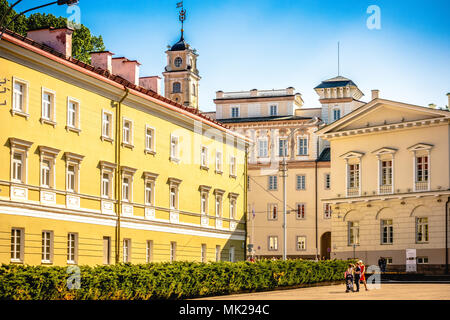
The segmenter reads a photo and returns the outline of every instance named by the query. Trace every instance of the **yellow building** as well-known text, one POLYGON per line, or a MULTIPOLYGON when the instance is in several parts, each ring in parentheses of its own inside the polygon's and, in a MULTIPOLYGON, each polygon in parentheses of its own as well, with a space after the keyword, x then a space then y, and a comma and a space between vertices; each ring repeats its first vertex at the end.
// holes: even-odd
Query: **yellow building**
POLYGON ((332 195, 323 200, 333 204, 332 227, 332 258, 344 259, 358 257, 368 265, 377 265, 380 257, 387 259, 388 270, 404 271, 411 268, 421 272, 441 273, 448 268, 449 255, 450 151, 450 111, 428 108, 379 98, 379 90, 373 90, 371 101, 318 131, 319 136, 329 141, 331 149, 331 165, 332 195), (407 253, 412 258, 407 261, 407 253))
POLYGON ((245 253, 245 181, 247 139, 202 115, 194 108, 189 108, 159 95, 154 82, 139 76, 139 62, 123 58, 113 58, 110 52, 93 53, 91 65, 86 65, 64 54, 71 51, 71 29, 44 29, 29 33, 30 39, 7 31, 0 42, 0 164, 0 263, 67 265, 71 264, 92 265, 120 262, 143 263, 151 261, 194 260, 198 261, 223 260, 243 260, 245 253))

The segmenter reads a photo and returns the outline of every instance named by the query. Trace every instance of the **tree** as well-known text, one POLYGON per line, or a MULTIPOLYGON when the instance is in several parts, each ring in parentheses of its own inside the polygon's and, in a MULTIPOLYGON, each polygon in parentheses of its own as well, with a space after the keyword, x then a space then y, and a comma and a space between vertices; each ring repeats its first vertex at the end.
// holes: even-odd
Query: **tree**
MULTIPOLYGON (((101 36, 93 36, 88 28, 81 24, 79 28, 74 30, 72 41, 72 56, 76 59, 89 64, 90 62, 90 52, 95 51, 101 51, 106 50, 101 36)), ((39 13, 35 13, 27 17, 21 16, 7 28, 11 30, 25 36, 28 30, 50 27, 60 28, 68 26, 68 19, 64 17, 57 17, 51 14, 39 13)), ((7 0, 0 0, 0 18, 8 11, 10 5, 7 0)), ((13 9, 10 14, 4 19, 4 25, 7 25, 17 13, 13 9)))

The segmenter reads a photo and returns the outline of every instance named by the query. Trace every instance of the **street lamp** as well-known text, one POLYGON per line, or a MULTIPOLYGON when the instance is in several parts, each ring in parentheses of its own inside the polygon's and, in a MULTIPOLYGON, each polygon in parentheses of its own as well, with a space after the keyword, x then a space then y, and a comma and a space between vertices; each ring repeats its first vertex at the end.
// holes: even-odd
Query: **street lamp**
POLYGON ((287 152, 287 146, 289 141, 291 137, 299 128, 295 128, 288 136, 286 140, 286 142, 283 149, 283 158, 280 170, 282 172, 283 184, 283 260, 287 260, 287 227, 286 223, 287 207, 287 197, 286 188, 287 166, 286 158, 287 152))
MULTIPOLYGON (((78 3, 78 0, 57 0, 59 1, 55 1, 46 4, 31 8, 21 12, 12 18, 10 22, 7 25, 3 26, 3 27, 0 33, 0 39, 1 39, 5 31, 9 25, 15 21, 19 17, 31 11, 55 4, 60 5, 69 5, 67 6, 73 5, 78 3)), ((12 4, 11 6, 5 14, 1 19, 1 21, 0 25, 3 25, 3 23, 7 16, 17 4, 18 4, 23 0, 19 0, 12 4)))

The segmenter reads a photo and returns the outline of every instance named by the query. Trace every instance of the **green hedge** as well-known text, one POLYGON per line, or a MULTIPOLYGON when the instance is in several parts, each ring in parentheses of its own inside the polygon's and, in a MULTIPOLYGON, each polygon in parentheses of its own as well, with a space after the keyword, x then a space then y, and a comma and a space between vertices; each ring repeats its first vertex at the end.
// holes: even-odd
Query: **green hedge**
POLYGON ((343 274, 347 267, 349 261, 320 261, 294 260, 280 261, 263 260, 254 263, 248 262, 217 262, 204 264, 192 262, 156 263, 138 265, 128 264, 89 267, 80 265, 80 288, 70 290, 67 285, 67 279, 75 274, 67 274, 67 267, 24 266, 20 265, 1 265, 0 270, 0 299, 20 299, 43 300, 66 299, 139 299, 181 299, 214 295, 231 294, 246 291, 257 291, 270 290, 277 287, 316 283, 326 281, 343 280, 343 274))

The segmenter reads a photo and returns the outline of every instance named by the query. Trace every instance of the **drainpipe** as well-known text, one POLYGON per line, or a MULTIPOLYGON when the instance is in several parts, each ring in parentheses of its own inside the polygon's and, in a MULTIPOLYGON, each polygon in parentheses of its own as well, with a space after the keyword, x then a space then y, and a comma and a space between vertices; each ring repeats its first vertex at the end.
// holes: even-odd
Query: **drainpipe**
POLYGON ((318 178, 318 158, 316 158, 315 163, 315 233, 316 253, 316 261, 318 258, 318 184, 317 186, 318 178))
MULTIPOLYGON (((248 210, 248 146, 245 146, 245 156, 244 173, 245 177, 244 188, 244 212, 245 226, 246 234, 248 234, 248 228, 247 230, 248 222, 248 217, 249 213, 248 210)), ((247 247, 248 243, 246 235, 244 242, 244 261, 248 260, 247 259, 247 247)))
POLYGON ((124 87, 125 93, 122 97, 119 102, 116 103, 116 125, 115 154, 116 171, 115 178, 115 189, 116 207, 117 217, 116 240, 116 249, 115 260, 116 264, 120 263, 120 237, 121 209, 120 211, 121 203, 120 181, 121 175, 121 149, 120 145, 121 135, 121 107, 123 102, 129 93, 129 89, 126 87, 124 87))
POLYGON ((449 211, 450 197, 448 197, 448 199, 446 203, 445 220, 445 265, 445 274, 449 274, 449 270, 448 249, 448 221, 449 211))

